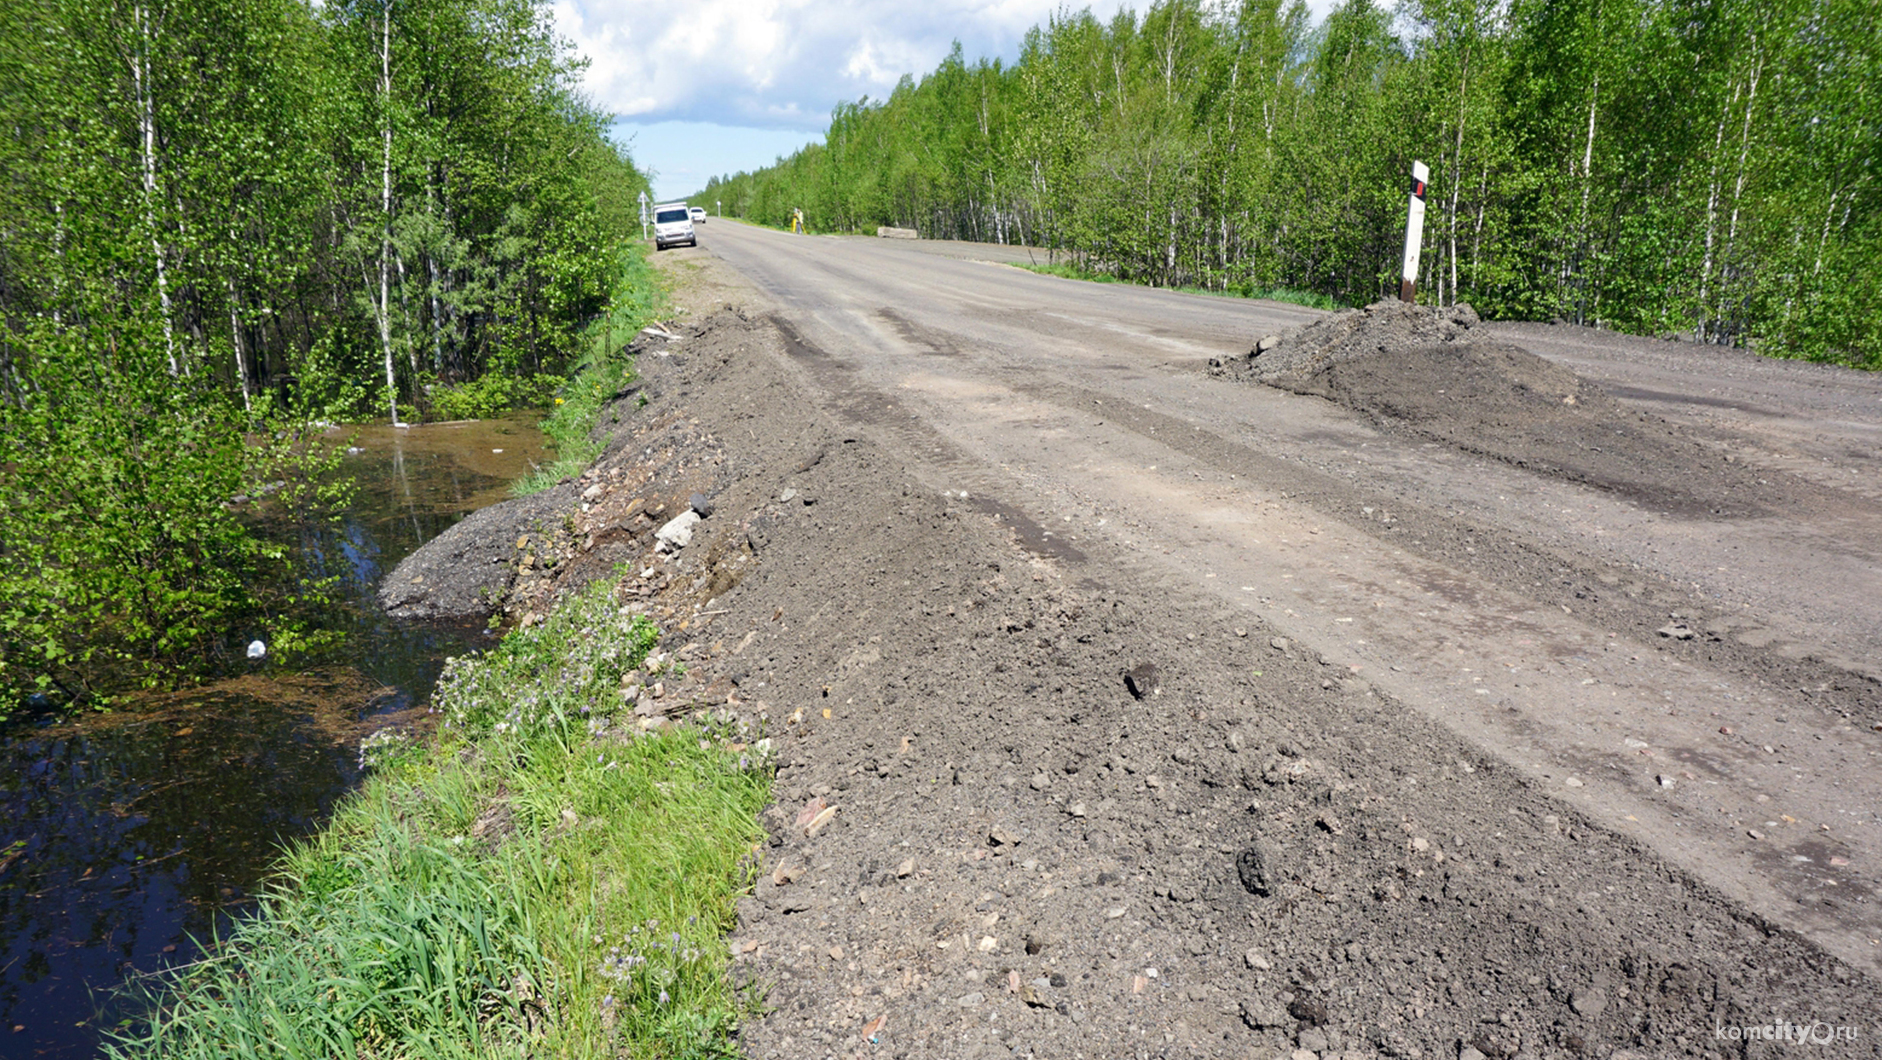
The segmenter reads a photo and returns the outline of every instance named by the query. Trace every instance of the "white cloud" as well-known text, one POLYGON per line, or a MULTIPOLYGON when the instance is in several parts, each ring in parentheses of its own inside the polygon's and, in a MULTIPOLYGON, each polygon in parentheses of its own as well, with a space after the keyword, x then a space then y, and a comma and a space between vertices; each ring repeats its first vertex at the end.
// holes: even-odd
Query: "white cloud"
MULTIPOLYGON (((552 0, 557 29, 590 61, 584 86, 600 108, 617 116, 619 133, 635 136, 633 157, 658 172, 658 192, 664 200, 698 189, 710 175, 759 168, 821 136, 836 102, 885 98, 905 74, 919 78, 934 69, 958 39, 969 62, 983 57, 1014 61, 1025 32, 1063 9, 1080 10, 1080 0, 692 0, 552 0)), ((1093 13, 1107 22, 1121 6, 1147 10, 1150 0, 1086 0, 1093 13)), ((1308 0, 1315 18, 1323 17, 1336 0, 1308 0)))
MULTIPOLYGON (((638 122, 703 121, 770 128, 821 129, 835 103, 868 95, 880 99, 906 74, 921 75, 935 68, 958 38, 967 57, 1014 57, 1023 34, 1062 6, 1062 0, 704 0, 682 5, 662 0, 554 0, 557 27, 591 63, 584 84, 601 108, 638 122)), ((1097 0, 1091 7, 1102 17, 1110 17, 1122 0, 1097 0)))

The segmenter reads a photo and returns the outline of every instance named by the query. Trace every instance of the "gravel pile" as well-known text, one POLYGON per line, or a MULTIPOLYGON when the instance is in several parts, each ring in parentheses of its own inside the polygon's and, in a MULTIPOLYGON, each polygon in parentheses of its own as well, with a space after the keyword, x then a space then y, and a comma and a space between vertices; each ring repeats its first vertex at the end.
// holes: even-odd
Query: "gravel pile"
POLYGON ((1283 334, 1263 338, 1243 357, 1211 360, 1211 374, 1239 380, 1261 382, 1290 389, 1320 376, 1334 366, 1388 352, 1430 345, 1466 345, 1482 337, 1470 333, 1481 321, 1468 304, 1439 308, 1413 305, 1386 299, 1366 307, 1337 313, 1283 334))

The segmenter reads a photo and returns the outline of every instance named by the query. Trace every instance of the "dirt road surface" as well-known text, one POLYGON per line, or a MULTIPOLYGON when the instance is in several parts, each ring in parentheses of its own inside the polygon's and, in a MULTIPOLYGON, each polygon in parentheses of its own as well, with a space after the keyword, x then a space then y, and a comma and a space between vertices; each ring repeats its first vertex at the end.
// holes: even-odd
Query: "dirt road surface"
MULTIPOLYGON (((802 850, 808 868, 835 908, 815 920, 760 892, 753 937, 775 936, 768 958, 783 1006, 751 1035, 761 1056, 845 1045, 832 1005, 925 975, 960 1033, 938 1032, 909 1056, 989 1046, 1023 1055, 1258 1055, 1249 1041, 1320 1050, 1533 1051, 1647 1046, 1651 1051, 1738 1054, 1719 1026, 1756 1020, 1804 965, 1838 983, 1786 996, 1785 1011, 1843 1010, 1862 1037, 1825 1048, 1872 1055, 1881 951, 1882 562, 1882 379, 1558 325, 1489 325, 1488 332, 1577 373, 1671 436, 1663 472, 1691 487, 1662 494, 1535 473, 1357 415, 1324 400, 1210 377, 1206 365, 1320 315, 1297 307, 1056 280, 987 261, 1008 249, 798 236, 720 224, 674 266, 697 266, 733 300, 776 322, 801 407, 894 463, 881 489, 912 488, 1010 535, 1027 562, 986 555, 975 596, 960 601, 890 567, 839 529, 820 544, 874 608, 920 608, 920 621, 882 628, 922 661, 900 691, 867 677, 892 650, 858 629, 828 648, 836 670, 776 676, 834 689, 827 700, 924 750, 905 776, 843 787, 870 758, 880 779, 891 750, 809 757, 782 778, 781 800, 845 802, 858 836, 842 857, 802 850), (1029 650, 1005 665, 958 630, 966 611, 1028 590, 1029 568, 1047 571, 1092 639, 1076 654, 1054 634, 1008 631, 1029 650), (1126 1001, 1036 1048, 1026 1029, 1057 1010, 1020 1003, 1001 968, 1030 984, 1059 951, 1078 987, 1126 1001), (1312 1034, 1317 1003, 1366 995, 1365 978, 1403 988, 1328 1036, 1312 1034), (944 862, 930 886, 883 881, 910 857, 944 862), (1600 1005, 1632 1009, 1633 1035, 1604 1040, 1600 1005), (1653 995, 1685 991, 1710 1005, 1652 1015, 1653 995), (901 971, 852 964, 870 953, 905 955, 901 971), (1154 666, 1145 698, 1134 699, 1124 672, 1154 666), (1707 496, 1714 465, 1746 471, 1707 496), (871 794, 899 779, 906 800, 871 794)), ((812 581, 794 586, 801 608, 844 594, 812 581)))
MULTIPOLYGON (((1060 280, 1009 267, 1026 250, 856 238, 797 237, 715 220, 692 249, 658 255, 683 307, 678 340, 644 356, 647 400, 617 458, 652 465, 694 452, 682 475, 645 472, 675 496, 704 489, 716 510, 678 557, 635 559, 643 577, 693 593, 662 613, 739 706, 768 720, 783 750, 763 870, 732 941, 737 973, 770 1007, 742 1031, 750 1056, 1430 1058, 1882 1056, 1882 561, 1882 378, 1561 326, 1480 324, 1471 331, 1574 372, 1634 447, 1619 456, 1585 438, 1539 456, 1432 372, 1369 367, 1367 402, 1338 403, 1225 375, 1258 340, 1322 318, 1301 307, 1060 280), (1429 419, 1453 402, 1469 432, 1429 419)), ((616 468, 588 488, 599 522, 616 468)))

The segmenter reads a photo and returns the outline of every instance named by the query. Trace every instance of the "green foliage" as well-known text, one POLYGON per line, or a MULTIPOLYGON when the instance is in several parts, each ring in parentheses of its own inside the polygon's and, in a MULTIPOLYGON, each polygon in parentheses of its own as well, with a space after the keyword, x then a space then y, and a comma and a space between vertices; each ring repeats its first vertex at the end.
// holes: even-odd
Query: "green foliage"
POLYGON ((579 604, 564 604, 549 622, 512 632, 496 650, 482 658, 459 657, 448 662, 434 701, 448 725, 474 738, 493 733, 557 734, 588 719, 598 707, 608 712, 620 698, 621 679, 643 663, 658 639, 658 629, 644 615, 622 616, 607 607, 605 597, 592 593, 579 604))
POLYGON ((441 420, 477 419, 494 417, 516 408, 538 408, 550 405, 558 392, 567 386, 567 379, 560 375, 545 373, 527 377, 516 377, 493 372, 459 384, 435 386, 429 394, 432 417, 441 420))
POLYGON ((576 376, 554 399, 550 414, 540 425, 557 454, 556 461, 533 472, 512 488, 518 496, 539 492, 584 471, 602 451, 603 443, 596 430, 601 410, 635 379, 631 358, 624 356, 625 345, 653 318, 665 301, 665 292, 641 245, 623 254, 622 265, 609 311, 600 319, 589 324, 581 337, 584 359, 576 376))
POLYGON ((1014 66, 950 56, 922 79, 905 78, 887 98, 838 105, 824 140, 761 171, 714 178, 694 201, 722 200, 729 214, 779 226, 800 206, 814 229, 867 232, 882 224, 916 228, 926 237, 1030 244, 1082 274, 1215 291, 1290 289, 1353 305, 1397 291, 1411 162, 1430 165, 1419 297, 1443 305, 1467 300, 1488 316, 1566 320, 1873 367, 1882 361, 1882 281, 1873 265, 1882 246, 1882 37, 1865 0, 1512 0, 1344 1, 1312 30, 1301 2, 1161 0, 1103 23, 1088 11, 1059 13, 1029 33, 1014 66))
POLYGON ((1346 307, 1325 294, 1282 287, 1263 288, 1250 283, 1243 286, 1236 291, 1241 297, 1295 304, 1330 311, 1346 307))
POLYGON ((644 618, 624 618, 601 583, 569 600, 542 627, 516 632, 482 658, 456 660, 442 685, 454 723, 439 743, 385 767, 339 807, 328 830, 290 851, 281 884, 210 959, 175 973, 147 990, 150 1017, 108 1047, 113 1057, 551 1056, 735 1057, 735 1025, 749 1006, 728 983, 723 935, 735 923, 735 899, 749 884, 758 812, 770 799, 768 743, 728 719, 702 716, 690 724, 641 734, 618 711, 620 673, 645 663, 658 634, 644 618))
POLYGON ((49 341, 38 344, 39 357, 15 365, 21 385, 11 402, 0 402, 0 585, 0 715, 26 696, 44 692, 60 702, 100 704, 116 688, 170 683, 229 664, 252 636, 264 634, 278 648, 307 643, 329 586, 302 581, 286 544, 300 523, 330 517, 347 495, 329 476, 338 455, 289 416, 264 420, 251 438, 238 408, 131 357, 94 359, 83 345, 49 341))
POLYGON ((411 417, 431 383, 449 416, 549 400, 584 354, 581 329, 610 312, 638 230, 632 205, 646 181, 577 89, 581 63, 556 35, 544 0, 410 0, 308 4, 295 0, 23 0, 0 9, 0 324, 0 715, 26 694, 78 701, 127 685, 172 683, 216 669, 251 636, 266 633, 272 648, 308 645, 322 587, 300 583, 287 547, 301 521, 331 508, 310 426, 375 411, 411 417))
POLYGON ((1017 266, 1039 274, 1099 283, 1115 283, 1120 281, 1116 276, 1105 273, 1095 272, 1075 265, 1063 263, 1029 264, 1017 266))

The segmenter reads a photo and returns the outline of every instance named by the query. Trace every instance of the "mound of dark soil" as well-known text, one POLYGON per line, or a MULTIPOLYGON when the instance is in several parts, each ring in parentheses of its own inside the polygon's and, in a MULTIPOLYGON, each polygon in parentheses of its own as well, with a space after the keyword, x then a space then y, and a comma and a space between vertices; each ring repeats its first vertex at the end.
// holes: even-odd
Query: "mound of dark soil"
POLYGON ((1330 316, 1278 337, 1265 338, 1244 357, 1212 359, 1210 374, 1325 398, 1361 414, 1383 429, 1409 433, 1526 469, 1614 491, 1650 508, 1673 512, 1745 515, 1762 512, 1770 500, 1752 501, 1758 483, 1754 475, 1665 421, 1628 409, 1596 385, 1568 369, 1476 331, 1478 317, 1468 305, 1434 308, 1387 301, 1330 316), (1734 500, 1730 511, 1720 505, 1721 495, 1734 500))
POLYGON ((494 612, 516 578, 517 539, 556 521, 575 502, 576 490, 566 483, 541 493, 505 501, 472 513, 405 558, 380 584, 377 594, 380 605, 393 618, 409 620, 438 620, 480 618, 494 612))
POLYGON ((1211 360, 1212 374, 1296 389, 1290 383, 1307 380, 1336 365, 1390 351, 1430 345, 1471 343, 1476 337, 1470 333, 1481 321, 1468 304, 1439 308, 1411 305, 1388 299, 1366 307, 1337 313, 1278 336, 1263 338, 1244 358, 1211 360))

